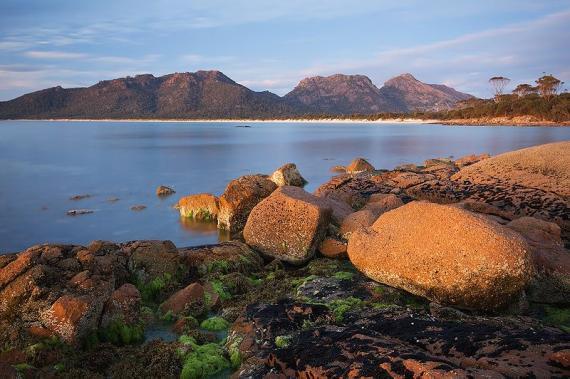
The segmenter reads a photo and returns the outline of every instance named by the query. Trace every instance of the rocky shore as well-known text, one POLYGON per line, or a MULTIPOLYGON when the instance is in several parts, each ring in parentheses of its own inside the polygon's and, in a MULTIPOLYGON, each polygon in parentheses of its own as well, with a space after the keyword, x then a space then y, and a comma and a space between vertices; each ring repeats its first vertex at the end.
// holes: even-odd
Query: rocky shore
POLYGON ((168 241, 93 242, 87 246, 45 244, 0 259, 0 378, 133 378, 202 378, 211 376, 244 378, 429 377, 569 377, 570 367, 570 142, 559 142, 494 156, 474 155, 458 159, 438 158, 381 171, 362 158, 335 169, 338 174, 311 194, 302 188, 306 182, 294 164, 286 164, 271 175, 246 175, 230 182, 222 195, 196 194, 182 197, 177 204, 182 217, 215 223, 230 234, 233 240, 215 245, 181 248, 168 241))

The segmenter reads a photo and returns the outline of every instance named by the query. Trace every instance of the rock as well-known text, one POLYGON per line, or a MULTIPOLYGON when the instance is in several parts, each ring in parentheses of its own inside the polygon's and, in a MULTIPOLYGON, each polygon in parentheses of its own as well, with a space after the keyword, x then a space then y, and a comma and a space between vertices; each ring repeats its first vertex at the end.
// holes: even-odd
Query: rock
POLYGON ((561 238, 561 229, 557 224, 538 219, 531 217, 521 217, 508 223, 507 226, 521 234, 528 242, 533 252, 533 260, 538 271, 543 271, 550 272, 555 271, 566 275, 570 275, 570 254, 564 247, 561 238))
POLYGON ((354 174, 366 171, 367 172, 374 172, 375 170, 374 166, 371 165, 368 161, 363 158, 355 158, 345 169, 347 173, 354 174))
POLYGON ((393 194, 372 194, 363 210, 368 210, 372 212, 377 218, 382 214, 388 211, 399 207, 404 204, 400 198, 393 194))
POLYGON ((321 206, 331 209, 331 221, 336 225, 340 226, 345 219, 347 217, 355 211, 347 204, 341 201, 326 197, 320 197, 316 199, 320 204, 321 206))
POLYGON ((435 176, 431 174, 423 174, 411 172, 401 172, 392 177, 391 180, 395 186, 399 188, 406 189, 423 183, 435 179, 435 176))
POLYGON ((141 295, 138 289, 133 285, 129 283, 126 283, 113 292, 110 297, 106 302, 101 322, 101 326, 105 327, 115 320, 119 320, 128 325, 133 325, 138 323, 140 319, 141 295))
POLYGON ((319 245, 318 250, 322 255, 329 258, 338 259, 342 259, 347 257, 347 245, 346 243, 330 237, 326 237, 319 245))
POLYGON ((164 314, 170 312, 174 315, 182 315, 187 313, 189 307, 196 305, 200 307, 204 307, 204 288, 198 283, 193 283, 176 292, 160 305, 160 311, 164 314))
POLYGON ((312 378, 507 378, 533 377, 544 378, 568 376, 568 335, 536 324, 531 326, 514 318, 503 318, 501 322, 466 316, 467 320, 439 319, 418 311, 399 308, 372 310, 361 309, 351 315, 344 322, 332 324, 326 306, 282 301, 275 304, 255 304, 248 306, 244 316, 233 324, 230 336, 242 343, 237 346, 245 359, 238 371, 243 377, 312 378), (277 347, 276 339, 287 337, 291 342, 277 347))
POLYGON ((514 185, 541 190, 558 194, 568 201, 570 197, 570 141, 564 141, 527 148, 501 154, 466 167, 453 176, 453 180, 467 180, 473 183, 494 183, 498 177, 502 181, 514 185))
POLYGON ((276 190, 273 194, 256 205, 251 212, 243 233, 246 243, 255 249, 269 256, 295 264, 302 264, 312 258, 317 247, 323 238, 331 217, 331 209, 323 206, 320 199, 297 187, 285 186, 276 190))
POLYGON ((382 215, 370 228, 353 233, 348 243, 348 255, 353 264, 361 271, 371 278, 385 284, 399 288, 442 304, 471 309, 491 309, 500 307, 513 298, 525 287, 531 278, 532 268, 528 245, 521 236, 507 228, 464 210, 454 207, 423 202, 413 202, 382 215))
POLYGON ((65 213, 69 216, 73 216, 89 214, 94 213, 94 210, 88 209, 71 209, 73 210, 69 210, 65 213))
POLYGON ((17 255, 17 258, 13 260, 2 268, 0 271, 0 289, 13 280, 29 268, 36 263, 42 252, 40 246, 30 248, 23 252, 17 255))
POLYGON ((0 377, 6 379, 16 379, 20 378, 20 376, 17 370, 11 365, 0 361, 0 377))
POLYGON ((490 155, 486 153, 478 155, 470 155, 464 156, 458 159, 454 162, 457 167, 460 168, 476 163, 485 159, 491 158, 490 157, 490 155))
POLYGON ((156 195, 160 197, 161 197, 169 196, 177 192, 175 190, 171 188, 166 186, 160 185, 156 190, 156 195))
POLYGON ((241 241, 234 240, 214 245, 195 247, 180 249, 180 253, 182 262, 187 268, 191 275, 203 276, 209 274, 226 274, 232 272, 239 272, 247 275, 253 272, 258 272, 263 267, 263 259, 247 245, 241 241))
POLYGON ((131 244, 127 244, 125 248, 130 255, 128 264, 131 272, 135 273, 138 279, 147 282, 156 278, 163 278, 166 276, 173 276, 178 273, 180 258, 175 245, 170 241, 137 241, 131 244))
POLYGON ((448 166, 452 166, 454 165, 453 161, 449 158, 436 158, 432 159, 429 159, 424 161, 424 166, 425 168, 429 168, 433 166, 438 166, 443 165, 448 166))
POLYGON ((240 233, 245 225, 250 212, 259 202, 271 194, 277 187, 267 176, 261 175, 247 175, 231 181, 220 198, 220 210, 218 216, 218 228, 228 230, 231 234, 240 233))
POLYGON ((272 174, 271 179, 277 186, 294 186, 303 187, 307 182, 301 175, 297 168, 295 164, 291 163, 287 163, 279 168, 272 174))
POLYGON ((186 196, 180 199, 177 206, 182 217, 194 218, 198 220, 212 221, 217 219, 219 211, 219 201, 217 197, 208 193, 202 193, 193 195, 186 196))
POLYGON ((370 194, 382 191, 382 185, 369 173, 362 173, 355 175, 349 175, 347 174, 334 177, 328 182, 323 184, 315 190, 314 194, 319 197, 328 198, 347 204, 352 210, 359 209, 364 206, 367 201, 370 194))
POLYGON ((347 238, 351 233, 357 230, 362 229, 371 225, 375 222, 378 217, 372 211, 368 210, 362 210, 353 213, 347 217, 345 219, 341 225, 340 229, 340 233, 343 237, 347 238))
POLYGON ((140 204, 139 205, 135 205, 130 207, 130 210, 135 211, 141 211, 147 208, 147 206, 140 204))
POLYGON ((90 332, 96 330, 98 326, 99 317, 101 314, 102 307, 89 296, 85 296, 63 295, 55 301, 50 308, 41 315, 41 321, 47 328, 55 333, 63 340, 69 343, 76 344, 90 332))
POLYGON ((69 198, 71 200, 75 201, 84 199, 89 198, 92 196, 89 194, 81 194, 79 195, 75 195, 69 198))
POLYGON ((330 171, 334 173, 346 173, 346 168, 345 166, 337 165, 332 167, 331 167, 330 171))

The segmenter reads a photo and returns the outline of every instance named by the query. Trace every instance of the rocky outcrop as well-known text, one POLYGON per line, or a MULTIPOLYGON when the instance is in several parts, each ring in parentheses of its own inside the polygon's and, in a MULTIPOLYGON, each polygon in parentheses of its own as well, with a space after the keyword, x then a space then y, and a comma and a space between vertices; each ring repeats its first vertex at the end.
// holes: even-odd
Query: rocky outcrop
POLYGON ((284 186, 294 186, 303 187, 307 182, 301 175, 295 164, 289 163, 282 166, 275 171, 271 176, 271 180, 279 187, 284 186))
POLYGON ((422 202, 413 202, 382 215, 369 229, 353 233, 349 241, 348 252, 351 262, 366 275, 382 283, 397 287, 440 303, 473 309, 491 309, 500 307, 524 288, 531 279, 532 265, 528 244, 516 233, 484 218, 454 207, 422 202))
POLYGON ((504 321, 473 317, 461 321, 436 317, 423 312, 394 308, 368 311, 360 309, 352 314, 343 323, 329 324, 332 316, 326 306, 294 302, 282 302, 271 305, 250 305, 245 316, 236 321, 231 335, 239 335, 243 342, 239 346, 241 354, 247 358, 240 368, 240 377, 285 377, 414 378, 441 378, 564 377, 570 373, 566 356, 567 346, 570 341, 568 334, 515 320, 504 321))
POLYGON ((324 237, 325 230, 330 221, 332 209, 324 207, 318 198, 297 187, 285 186, 278 189, 270 196, 261 202, 251 211, 243 234, 247 244, 266 255, 295 264, 301 264, 307 262, 314 254, 317 247, 324 237))
POLYGON ((219 201, 220 209, 218 216, 218 228, 227 230, 232 234, 241 232, 245 225, 251 210, 262 200, 271 194, 278 186, 265 175, 246 175, 231 181, 227 186, 219 201))
POLYGON ((219 201, 217 197, 208 193, 200 193, 202 194, 197 194, 186 196, 180 199, 177 206, 182 217, 193 218, 198 220, 213 221, 217 219, 219 211, 219 201))
POLYGON ((565 141, 532 147, 502 154, 479 162, 463 169, 451 179, 458 181, 468 181, 475 184, 485 184, 498 182, 530 188, 538 189, 556 194, 566 200, 570 199, 570 142, 565 141))

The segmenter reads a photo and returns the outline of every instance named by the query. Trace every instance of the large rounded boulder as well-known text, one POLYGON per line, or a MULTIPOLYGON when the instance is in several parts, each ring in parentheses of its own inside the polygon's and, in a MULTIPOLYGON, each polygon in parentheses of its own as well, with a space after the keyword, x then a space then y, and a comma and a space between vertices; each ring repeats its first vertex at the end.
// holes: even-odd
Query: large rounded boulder
POLYGON ((325 206, 321 199, 309 193, 298 187, 283 186, 258 204, 251 212, 243 232, 244 237, 247 244, 266 255, 295 264, 301 264, 306 262, 314 256, 317 247, 325 236, 326 229, 331 219, 331 208, 325 206))
POLYGON ((218 228, 228 230, 232 235, 241 232, 252 209, 262 200, 271 194, 278 186, 265 175, 246 175, 233 180, 228 184, 219 201, 218 228))
POLYGON ((455 207, 424 202, 412 202, 382 215, 371 227, 354 232, 349 240, 348 249, 349 258, 358 269, 374 280, 422 296, 439 303, 470 309, 496 309, 515 299, 517 294, 526 286, 532 276, 532 265, 529 246, 519 234, 483 217, 455 207))

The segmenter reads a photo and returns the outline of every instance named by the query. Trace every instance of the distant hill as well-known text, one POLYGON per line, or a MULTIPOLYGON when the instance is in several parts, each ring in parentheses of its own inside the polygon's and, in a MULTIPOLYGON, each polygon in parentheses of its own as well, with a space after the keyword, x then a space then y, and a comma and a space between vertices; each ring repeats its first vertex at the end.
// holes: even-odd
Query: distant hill
POLYGON ((468 94, 462 93, 444 85, 432 84, 427 84, 420 81, 410 74, 403 74, 388 80, 380 90, 380 95, 397 106, 400 112, 423 111, 438 111, 452 109, 458 102, 470 99, 475 97, 468 94))
POLYGON ((304 79, 289 93, 282 97, 267 91, 255 92, 237 83, 219 71, 199 71, 194 73, 176 73, 158 77, 149 74, 104 81, 90 87, 65 89, 59 86, 27 94, 9 101, 0 102, 0 119, 35 118, 90 118, 94 119, 109 118, 271 118, 296 117, 313 114, 347 115, 354 114, 372 114, 386 112, 405 112, 450 109, 458 102, 472 97, 445 86, 424 84, 408 73, 391 79, 379 90, 367 76, 336 74, 328 77, 313 77, 304 79))
POLYGON ((285 99, 294 104, 300 104, 306 107, 311 111, 316 113, 335 114, 367 114, 385 112, 396 112, 401 111, 400 107, 382 96, 380 91, 372 82, 368 77, 361 75, 347 75, 337 74, 327 77, 317 76, 304 79, 290 92, 284 96, 285 99))

